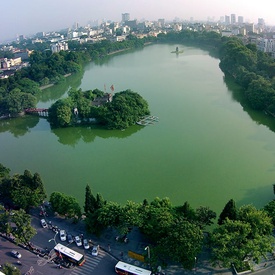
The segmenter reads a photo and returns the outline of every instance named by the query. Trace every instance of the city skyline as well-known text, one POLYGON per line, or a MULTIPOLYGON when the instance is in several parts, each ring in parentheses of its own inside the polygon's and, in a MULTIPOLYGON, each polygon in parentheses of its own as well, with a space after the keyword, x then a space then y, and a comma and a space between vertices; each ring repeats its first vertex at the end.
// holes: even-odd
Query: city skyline
POLYGON ((188 20, 192 18, 196 20, 204 21, 208 18, 212 18, 218 21, 221 16, 236 14, 236 16, 243 16, 245 21, 257 23, 258 18, 263 18, 268 25, 275 25, 275 18, 272 13, 275 4, 270 4, 270 0, 263 0, 259 3, 254 0, 249 2, 247 1, 231 0, 230 3, 225 3, 218 0, 209 0, 206 2, 199 0, 188 1, 184 0, 138 0, 122 0, 118 1, 104 0, 79 0, 78 2, 62 0, 50 0, 46 1, 40 0, 12 0, 1 3, 2 12, 1 16, 2 22, 0 26, 0 40, 5 41, 10 39, 14 39, 17 35, 29 35, 44 31, 44 32, 55 31, 71 27, 74 22, 78 22, 80 26, 84 26, 91 22, 98 20, 109 20, 117 22, 121 21, 122 13, 129 13, 131 19, 155 21, 161 18, 170 21, 176 18, 183 20, 188 20))

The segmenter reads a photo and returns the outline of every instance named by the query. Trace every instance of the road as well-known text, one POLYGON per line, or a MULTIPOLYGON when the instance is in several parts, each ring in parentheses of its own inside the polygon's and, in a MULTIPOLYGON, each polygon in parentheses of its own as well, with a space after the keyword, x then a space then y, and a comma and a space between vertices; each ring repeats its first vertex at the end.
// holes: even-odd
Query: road
MULTIPOLYGON (((104 250, 100 248, 98 256, 92 256, 91 250, 86 250, 82 247, 77 247, 75 243, 69 244, 65 241, 61 242, 59 235, 48 228, 42 228, 39 215, 32 215, 32 226, 37 230, 37 234, 33 238, 31 242, 34 247, 42 251, 46 249, 49 251, 53 249, 56 243, 61 243, 85 255, 86 260, 83 266, 69 269, 65 268, 59 269, 55 263, 47 261, 47 260, 24 248, 17 245, 3 237, 0 238, 0 264, 2 265, 8 262, 19 268, 22 274, 29 272, 28 274, 49 275, 53 274, 76 275, 96 274, 101 275, 115 274, 114 267, 118 261, 114 257, 110 255, 104 250), (14 249, 23 255, 20 261, 23 265, 18 265, 16 258, 12 257, 10 252, 14 249)), ((58 221, 53 219, 53 223, 61 229, 65 229, 67 233, 75 236, 80 234, 79 229, 71 224, 59 220, 58 221)))

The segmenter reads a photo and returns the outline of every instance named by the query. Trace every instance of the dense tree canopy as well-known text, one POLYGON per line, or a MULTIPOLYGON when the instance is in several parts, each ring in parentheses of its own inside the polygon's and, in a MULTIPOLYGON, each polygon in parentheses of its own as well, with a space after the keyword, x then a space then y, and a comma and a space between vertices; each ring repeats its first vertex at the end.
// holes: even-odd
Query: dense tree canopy
POLYGON ((29 171, 25 170, 23 175, 17 174, 11 176, 6 176, 1 180, 0 185, 0 199, 8 205, 12 207, 22 208, 27 211, 29 211, 31 207, 35 207, 42 203, 45 198, 46 198, 46 194, 42 180, 38 173, 33 174, 29 171))
POLYGON ((53 211, 54 211, 61 215, 64 215, 69 218, 78 218, 78 220, 81 216, 81 208, 79 204, 75 198, 73 197, 60 192, 53 192, 50 196, 50 201, 53 211))
POLYGON ((274 239, 271 235, 272 231, 272 225, 271 220, 265 212, 257 209, 251 205, 245 205, 238 209, 236 220, 225 219, 221 225, 214 229, 210 236, 210 243, 212 251, 212 260, 215 265, 219 264, 225 267, 229 267, 233 264, 240 269, 244 264, 244 260, 252 260, 258 263, 262 257, 266 257, 267 253, 273 250, 274 239))
POLYGON ((115 93, 112 100, 109 98, 110 94, 105 93, 97 89, 93 90, 89 90, 84 92, 80 89, 72 89, 68 92, 69 97, 64 99, 60 99, 53 104, 49 109, 49 120, 52 125, 56 127, 67 127, 81 120, 86 122, 88 118, 94 118, 99 123, 110 129, 124 129, 136 123, 141 117, 149 114, 150 113, 147 102, 137 93, 130 90, 115 93), (103 99, 99 106, 93 106, 93 102, 95 98, 103 99))

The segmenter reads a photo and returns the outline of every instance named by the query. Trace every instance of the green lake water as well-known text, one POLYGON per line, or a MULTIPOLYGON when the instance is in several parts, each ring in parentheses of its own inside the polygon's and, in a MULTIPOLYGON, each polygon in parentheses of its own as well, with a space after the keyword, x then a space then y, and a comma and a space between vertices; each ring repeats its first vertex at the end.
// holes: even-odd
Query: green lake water
POLYGON ((47 192, 60 191, 76 197, 83 205, 86 184, 90 184, 93 192, 102 194, 105 199, 124 203, 128 200, 139 202, 146 198, 150 201, 156 197, 169 197, 174 205, 179 205, 187 201, 194 207, 201 205, 208 206, 219 213, 229 199, 233 198, 239 205, 252 203, 259 208, 274 198, 272 186, 275 181, 275 120, 242 106, 238 88, 230 80, 226 80, 219 66, 219 60, 210 56, 207 52, 200 49, 178 45, 151 45, 143 49, 112 56, 99 64, 91 63, 87 65, 83 74, 69 77, 64 84, 44 90, 38 106, 46 108, 59 98, 65 96, 69 87, 80 87, 83 91, 96 88, 104 90, 104 85, 109 93, 111 84, 115 86, 115 92, 130 89, 140 94, 148 101, 151 113, 159 117, 159 122, 144 128, 137 125, 123 131, 113 131, 100 129, 76 127, 52 130, 45 118, 28 117, 11 120, 0 121, 0 162, 11 169, 12 173, 23 173, 24 169, 40 173, 44 182, 47 192), (185 51, 181 54, 171 54, 176 46, 185 51))

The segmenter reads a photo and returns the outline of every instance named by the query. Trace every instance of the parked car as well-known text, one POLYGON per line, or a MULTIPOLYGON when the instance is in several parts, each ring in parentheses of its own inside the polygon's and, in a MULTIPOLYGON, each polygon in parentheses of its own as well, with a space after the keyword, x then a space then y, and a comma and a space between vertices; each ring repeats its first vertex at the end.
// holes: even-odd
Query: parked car
POLYGON ((67 235, 67 240, 69 244, 73 243, 73 239, 72 235, 68 234, 70 235, 67 235))
POLYGON ((79 236, 75 236, 75 242, 77 246, 81 246, 82 244, 82 242, 79 236))
POLYGON ((65 230, 60 230, 59 232, 61 242, 62 241, 66 241, 66 231, 65 230))
POLYGON ((45 219, 41 219, 41 226, 44 228, 48 227, 47 223, 46 223, 45 219))
POLYGON ((90 248, 89 243, 87 239, 84 239, 83 242, 84 249, 89 249, 90 248))
POLYGON ((99 252, 99 245, 95 246, 93 246, 92 250, 92 254, 93 256, 97 256, 99 252))
POLYGON ((21 254, 17 251, 16 250, 12 250, 11 253, 12 256, 18 259, 22 258, 21 257, 21 254))

